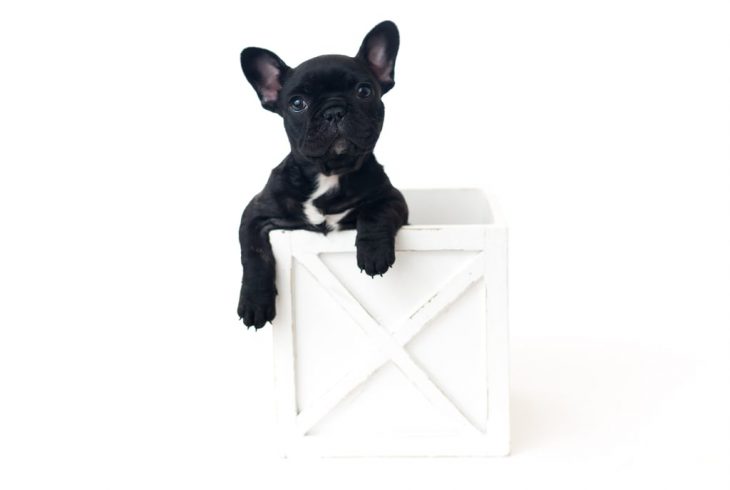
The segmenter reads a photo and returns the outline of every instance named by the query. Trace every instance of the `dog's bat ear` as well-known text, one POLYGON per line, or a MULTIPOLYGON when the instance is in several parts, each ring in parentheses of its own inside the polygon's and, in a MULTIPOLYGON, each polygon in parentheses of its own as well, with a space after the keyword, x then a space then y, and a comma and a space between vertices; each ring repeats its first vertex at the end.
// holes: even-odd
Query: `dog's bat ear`
POLYGON ((365 37, 356 58, 363 60, 369 67, 382 87, 382 93, 389 91, 394 85, 394 74, 395 62, 399 46, 399 33, 395 24, 390 21, 384 21, 374 27, 365 37))
POLYGON ((245 48, 241 53, 241 64, 245 77, 249 81, 256 91, 263 107, 268 110, 278 113, 278 102, 279 94, 290 68, 274 53, 265 49, 254 47, 245 48))

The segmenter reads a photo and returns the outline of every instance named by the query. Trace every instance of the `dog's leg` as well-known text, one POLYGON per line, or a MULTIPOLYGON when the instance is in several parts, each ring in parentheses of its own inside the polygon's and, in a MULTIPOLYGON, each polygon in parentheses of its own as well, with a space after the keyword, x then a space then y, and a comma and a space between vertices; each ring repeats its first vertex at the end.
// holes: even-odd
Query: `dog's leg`
POLYGON ((275 262, 268 235, 268 228, 262 224, 262 220, 249 217, 245 211, 239 231, 239 237, 241 245, 241 258, 243 269, 243 278, 238 307, 238 315, 248 327, 253 326, 257 329, 263 327, 266 322, 273 320, 275 313, 275 298, 276 294, 275 279, 275 262))
POLYGON ((408 211, 406 203, 401 193, 393 188, 386 198, 369 203, 358 210, 357 222, 356 226, 357 232, 356 244, 357 252, 357 263, 359 268, 372 277, 377 274, 382 275, 392 266, 395 260, 394 246, 396 233, 400 227, 407 223, 408 211))

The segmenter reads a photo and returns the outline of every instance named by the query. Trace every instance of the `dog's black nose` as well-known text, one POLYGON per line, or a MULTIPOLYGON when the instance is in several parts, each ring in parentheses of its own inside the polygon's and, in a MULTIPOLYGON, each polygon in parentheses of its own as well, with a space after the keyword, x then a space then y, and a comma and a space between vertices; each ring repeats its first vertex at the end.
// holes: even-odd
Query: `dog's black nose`
POLYGON ((336 105, 326 109, 323 113, 323 117, 326 121, 335 123, 340 121, 344 117, 346 110, 344 106, 336 105))

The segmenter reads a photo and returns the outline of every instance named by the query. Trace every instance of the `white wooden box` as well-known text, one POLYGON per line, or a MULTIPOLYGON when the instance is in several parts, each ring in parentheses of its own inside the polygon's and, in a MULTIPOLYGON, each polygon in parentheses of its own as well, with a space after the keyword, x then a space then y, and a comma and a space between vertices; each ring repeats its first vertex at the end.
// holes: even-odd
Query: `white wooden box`
POLYGON ((396 241, 396 263, 382 278, 360 274, 355 257, 355 231, 333 232, 326 236, 305 231, 274 231, 269 233, 277 263, 277 315, 273 325, 274 361, 278 424, 284 456, 495 456, 509 453, 508 325, 507 320, 507 230, 490 199, 477 189, 404 190, 410 211, 410 224, 399 231, 396 241))

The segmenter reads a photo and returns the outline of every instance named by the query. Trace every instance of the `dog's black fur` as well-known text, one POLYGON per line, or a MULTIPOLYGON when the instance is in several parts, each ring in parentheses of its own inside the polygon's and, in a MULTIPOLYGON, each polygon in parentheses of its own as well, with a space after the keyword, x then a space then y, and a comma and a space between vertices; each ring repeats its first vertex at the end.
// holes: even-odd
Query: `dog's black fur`
POLYGON ((291 69, 275 53, 259 48, 245 48, 241 54, 243 72, 258 94, 263 107, 282 116, 292 151, 272 172, 266 186, 245 208, 239 231, 242 264, 244 272, 237 313, 246 325, 260 328, 275 317, 275 263, 267 232, 273 229, 303 229, 324 233, 332 230, 326 221, 312 222, 305 213, 304 204, 318 188, 320 176, 337 176, 340 184, 313 200, 312 204, 321 215, 333 215, 350 210, 339 222, 340 229, 356 229, 357 266, 370 276, 383 275, 395 262, 394 241, 398 229, 407 222, 408 210, 402 194, 392 186, 382 167, 372 153, 382 127, 384 112, 381 96, 393 87, 395 60, 399 45, 399 35, 394 23, 386 21, 374 27, 365 38, 356 57, 326 55, 311 59, 291 69))

